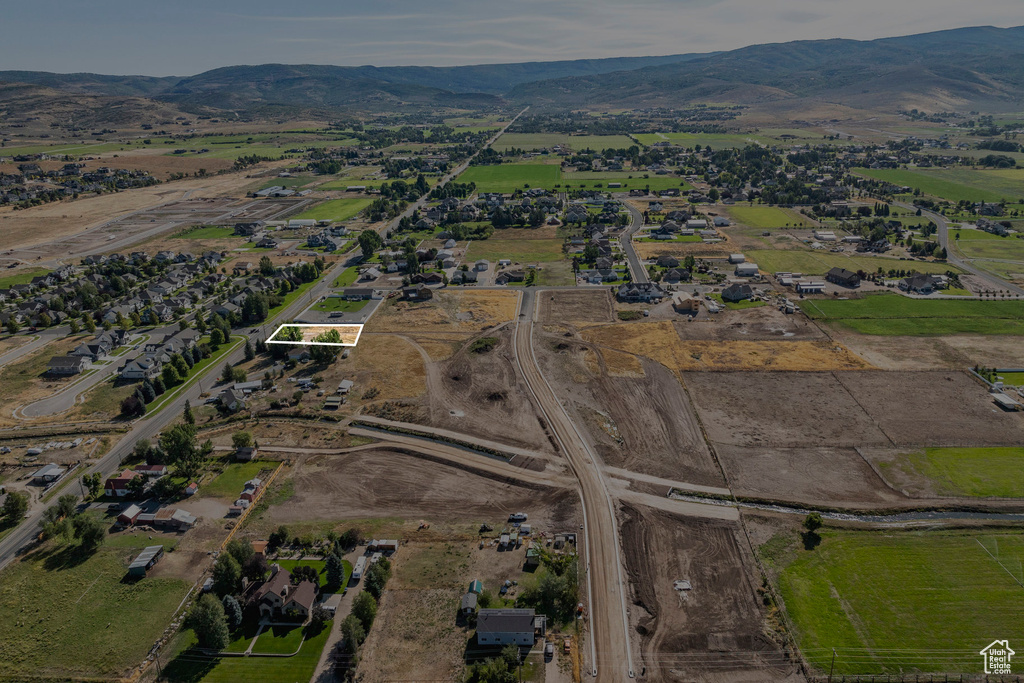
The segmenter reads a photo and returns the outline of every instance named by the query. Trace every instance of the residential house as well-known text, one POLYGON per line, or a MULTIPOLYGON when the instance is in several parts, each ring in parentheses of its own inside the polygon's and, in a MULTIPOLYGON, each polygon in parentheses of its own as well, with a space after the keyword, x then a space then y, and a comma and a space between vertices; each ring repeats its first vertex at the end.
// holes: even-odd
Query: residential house
POLYGON ((275 564, 271 568, 272 573, 270 578, 264 582, 253 592, 252 601, 257 607, 262 618, 270 619, 287 617, 303 621, 307 619, 312 609, 316 596, 316 587, 312 582, 304 581, 295 586, 291 584, 291 573, 275 564))
POLYGON ((144 380, 151 379, 160 373, 161 368, 161 364, 154 355, 143 355, 125 364, 120 373, 120 378, 128 380, 144 380))
POLYGON ((632 303, 649 302, 654 302, 659 301, 667 296, 666 292, 656 283, 641 283, 631 282, 620 285, 617 290, 617 296, 620 301, 632 303))
POLYGON ((136 478, 142 476, 138 473, 129 469, 122 470, 122 472, 107 479, 104 485, 104 491, 106 496, 111 497, 123 497, 128 495, 128 484, 136 478))
POLYGON ((925 295, 933 293, 937 287, 936 279, 932 275, 917 274, 900 281, 899 288, 907 292, 925 295))
POLYGON ((48 364, 48 372, 55 375, 73 375, 81 372, 89 365, 89 358, 81 356, 56 356, 51 359, 48 364))
POLYGON ((402 297, 404 300, 415 301, 427 301, 433 299, 433 291, 423 284, 410 287, 406 287, 402 289, 402 297))
POLYGON ((834 267, 827 272, 826 276, 826 280, 838 285, 850 288, 856 288, 861 286, 861 277, 856 273, 844 268, 834 267))
POLYGON ((724 289, 721 295, 723 300, 727 302, 737 302, 749 299, 753 296, 753 291, 749 284, 743 284, 735 283, 724 289))
POLYGON ((237 392, 231 388, 223 390, 219 395, 220 404, 231 413, 245 408, 246 404, 244 394, 237 392))
POLYGON ((532 647, 537 637, 544 637, 546 629, 546 617, 536 614, 533 608, 500 608, 498 609, 480 609, 477 619, 477 642, 481 645, 496 645, 501 646, 513 644, 523 647, 532 647))

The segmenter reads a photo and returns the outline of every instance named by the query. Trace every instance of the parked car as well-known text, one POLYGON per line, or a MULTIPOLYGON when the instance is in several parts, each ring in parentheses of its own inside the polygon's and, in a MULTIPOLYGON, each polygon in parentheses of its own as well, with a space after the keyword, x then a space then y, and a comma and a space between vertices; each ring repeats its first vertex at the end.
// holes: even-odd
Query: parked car
POLYGON ((554 652, 554 647, 553 643, 549 642, 545 645, 544 653, 545 659, 549 660, 553 658, 554 652))
POLYGON ((563 652, 568 655, 571 651, 571 637, 566 636, 563 641, 563 652))

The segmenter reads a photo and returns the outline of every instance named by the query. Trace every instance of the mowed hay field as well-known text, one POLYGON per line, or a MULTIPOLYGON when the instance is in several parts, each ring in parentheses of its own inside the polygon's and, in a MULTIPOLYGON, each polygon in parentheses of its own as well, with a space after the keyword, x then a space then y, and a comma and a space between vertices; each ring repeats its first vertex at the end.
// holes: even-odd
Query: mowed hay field
POLYGON ((502 152, 514 148, 529 151, 561 145, 567 145, 577 152, 588 148, 598 151, 611 148, 616 149, 626 149, 637 144, 634 140, 625 135, 590 135, 574 136, 562 133, 506 133, 499 138, 493 146, 495 150, 502 152))
POLYGON ((534 263, 553 262, 562 260, 563 256, 562 250, 563 242, 559 239, 492 239, 471 241, 465 260, 470 261, 485 259, 492 262, 492 267, 499 259, 509 259, 516 263, 534 263))
POLYGON ((832 648, 836 649, 835 674, 928 672, 977 673, 981 671, 979 652, 997 636, 1015 642, 1024 641, 1024 624, 1019 617, 1024 607, 1020 562, 1024 560, 1024 539, 1018 534, 1004 534, 994 531, 845 531, 826 529, 821 533, 822 541, 814 550, 806 551, 795 532, 775 537, 759 551, 778 575, 776 580, 803 656, 820 671, 829 671, 832 648))
POLYGON ((515 317, 519 294, 513 291, 467 291, 435 291, 432 301, 419 303, 407 302, 390 299, 381 305, 365 326, 364 333, 400 332, 422 333, 431 332, 471 332, 483 330, 511 320, 515 317))
POLYGON ((528 187, 535 188, 540 187, 548 189, 561 182, 561 170, 559 164, 535 163, 522 163, 520 164, 510 164, 471 166, 458 177, 457 181, 463 183, 474 182, 478 192, 493 192, 512 193, 515 189, 528 187))
POLYGON ((920 336, 962 334, 1001 335, 1024 335, 1024 302, 1011 301, 943 300, 939 299, 931 300, 912 299, 898 295, 876 294, 853 300, 806 300, 800 304, 809 317, 836 323, 863 334, 894 336, 920 336))
POLYGON ((1024 498, 1024 447, 993 447, 988 448, 930 448, 897 456, 894 462, 879 464, 886 474, 897 468, 905 475, 916 479, 925 478, 937 495, 1024 498))
POLYGON ((795 371, 849 370, 866 369, 873 367, 841 345, 830 341, 720 341, 710 344, 705 341, 682 341, 671 322, 651 322, 646 323, 618 324, 588 328, 581 333, 585 340, 620 351, 647 357, 675 370, 686 371, 711 370, 736 371, 774 370, 795 371))
POLYGON ((853 170, 856 174, 889 182, 898 185, 920 189, 923 193, 955 202, 963 200, 975 202, 998 202, 1004 199, 1011 202, 1018 202, 1024 195, 1024 169, 971 169, 967 168, 953 169, 871 169, 859 168, 853 170))
POLYGON ((338 221, 350 220, 356 216, 372 203, 373 199, 368 197, 356 197, 331 200, 311 208, 294 217, 298 219, 308 219, 338 221))
POLYGON ((810 219, 785 209, 766 206, 733 206, 728 209, 729 216, 737 222, 752 228, 779 228, 792 225, 813 225, 810 219))
POLYGON ((105 545, 85 560, 74 553, 77 546, 62 546, 50 543, 6 568, 0 581, 0 610, 5 616, 0 621, 0 676, 17 680, 52 676, 56 679, 80 678, 111 680, 143 661, 149 649, 165 629, 178 605, 189 589, 189 582, 180 579, 150 577, 135 583, 123 582, 129 562, 144 547, 153 543, 143 534, 118 538, 117 546, 105 545))
POLYGON ((875 273, 880 268, 887 273, 890 269, 913 271, 925 274, 944 274, 948 271, 959 272, 961 270, 944 262, 914 261, 902 261, 892 258, 865 256, 850 256, 828 252, 823 250, 815 251, 803 249, 781 249, 777 250, 749 250, 744 252, 748 262, 756 263, 763 272, 797 272, 813 275, 823 275, 835 266, 854 271, 863 270, 869 273, 875 273))

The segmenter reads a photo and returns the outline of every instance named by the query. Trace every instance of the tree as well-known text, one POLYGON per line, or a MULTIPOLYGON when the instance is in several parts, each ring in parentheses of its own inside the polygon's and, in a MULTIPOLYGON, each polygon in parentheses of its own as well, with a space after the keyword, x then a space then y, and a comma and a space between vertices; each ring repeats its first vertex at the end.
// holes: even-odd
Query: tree
POLYGON ((221 378, 223 382, 228 383, 232 383, 234 376, 233 367, 230 363, 226 363, 222 372, 221 378))
POLYGON ((276 270, 271 259, 266 255, 261 257, 258 265, 260 273, 265 276, 272 276, 276 270))
POLYGON ((310 581, 319 587, 319 573, 317 569, 308 565, 301 565, 296 567, 292 570, 291 577, 292 582, 296 585, 304 581, 310 581))
POLYGON ((90 334, 95 333, 96 325, 90 313, 87 311, 83 317, 83 323, 86 329, 90 334))
POLYGON ((811 512, 806 517, 803 523, 803 525, 808 532, 812 534, 816 533, 821 527, 823 523, 820 513, 816 512, 811 512))
POLYGON ((28 508, 28 494, 23 492, 13 491, 7 495, 2 508, 3 514, 8 524, 17 523, 22 519, 28 508))
POLYGON ((320 603, 316 603, 313 607, 310 614, 310 635, 319 633, 330 619, 330 614, 324 606, 320 603))
POLYGON ((386 558, 381 558, 378 562, 374 563, 367 571, 365 576, 364 583, 365 590, 379 601, 391 573, 391 566, 390 561, 386 558))
POLYGON ((191 480, 199 472, 206 455, 198 448, 195 440, 196 432, 196 425, 179 424, 162 433, 159 438, 160 448, 166 455, 167 461, 176 467, 180 476, 191 480))
POLYGON ((6 328, 9 334, 14 335, 20 330, 20 326, 18 322, 17 322, 12 315, 8 320, 6 324, 6 328))
POLYGON ((226 647, 230 640, 230 634, 223 604, 214 596, 210 594, 203 594, 193 605, 186 620, 186 626, 193 629, 196 634, 200 647, 215 650, 220 650, 226 647))
POLYGON ((287 541, 289 537, 289 533, 287 527, 283 525, 280 525, 277 530, 271 533, 268 539, 268 546, 272 549, 276 549, 284 545, 287 541))
POLYGON ((153 401, 156 397, 156 393, 153 384, 146 380, 139 385, 140 396, 147 404, 153 401))
POLYGON ((225 342, 223 331, 219 328, 213 328, 210 332, 210 344, 213 348, 217 348, 217 347, 225 342))
POLYGON ((131 479, 126 486, 128 492, 134 499, 140 499, 143 495, 145 490, 146 478, 139 474, 131 479))
POLYGON ((244 350, 244 356, 246 361, 254 360, 255 356, 255 352, 252 345, 250 340, 246 339, 244 350))
POLYGON ((171 364, 165 364, 161 371, 161 378, 166 387, 172 387, 181 383, 182 379, 177 369, 171 364))
POLYGON ((354 599, 351 613, 358 618, 366 631, 369 631, 375 618, 378 606, 375 598, 367 592, 361 592, 354 599))
POLYGON ((316 363, 323 365, 327 365, 334 362, 342 351, 342 347, 338 346, 328 346, 323 344, 340 344, 342 340, 339 332, 335 329, 331 329, 315 337, 313 341, 318 343, 310 347, 310 357, 316 363))
POLYGON ((76 334, 80 331, 80 327, 78 322, 74 320, 69 321, 70 334, 76 334))
POLYGON ((337 554, 331 553, 328 557, 326 563, 326 573, 327 585, 336 590, 341 587, 344 580, 344 568, 343 563, 337 554))
POLYGON ((355 615, 350 614, 341 622, 341 632, 347 648, 350 653, 355 654, 359 646, 366 637, 366 633, 359 619, 355 615))
POLYGON ((383 241, 379 234, 373 230, 363 230, 358 237, 358 242, 364 256, 368 258, 376 251, 380 249, 383 245, 383 241))
POLYGON ((183 410, 183 420, 185 424, 191 425, 195 425, 195 418, 188 399, 186 399, 183 410))
POLYGON ((248 540, 236 539, 232 539, 227 545, 225 549, 236 561, 240 567, 244 567, 249 560, 256 554, 252 545, 248 540))
POLYGON ((136 392, 123 399, 120 406, 121 414, 127 417, 136 417, 144 415, 146 411, 145 403, 136 392))
POLYGON ((358 543, 360 539, 360 531, 356 528, 353 527, 348 529, 340 535, 338 542, 341 547, 347 549, 354 548, 358 543))
POLYGON ((227 626, 230 631, 234 631, 240 627, 243 619, 243 612, 239 603, 235 597, 231 595, 225 595, 222 602, 225 614, 227 626))
POLYGON ((268 564, 264 556, 253 554, 242 567, 242 576, 250 581, 262 581, 269 569, 268 564))
POLYGON ((94 551, 105 541, 106 529, 103 523, 97 518, 91 515, 85 514, 80 514, 75 517, 73 521, 75 537, 79 540, 81 548, 88 552, 94 551))
POLYGON ((242 586, 242 580, 241 568, 235 558, 228 552, 224 552, 218 558, 213 568, 214 592, 219 596, 232 595, 240 593, 242 586))
POLYGON ((243 448, 252 447, 254 442, 251 432, 245 431, 237 431, 232 436, 232 445, 236 450, 243 448))

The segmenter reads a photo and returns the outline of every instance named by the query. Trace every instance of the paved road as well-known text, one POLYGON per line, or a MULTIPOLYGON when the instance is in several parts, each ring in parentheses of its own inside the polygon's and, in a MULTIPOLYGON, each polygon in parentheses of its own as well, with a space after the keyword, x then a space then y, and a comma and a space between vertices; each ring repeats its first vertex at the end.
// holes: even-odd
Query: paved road
POLYGON ((633 244, 632 235, 640 229, 644 223, 642 213, 630 204, 623 202, 631 215, 631 224, 620 234, 620 245, 626 256, 633 282, 640 283, 645 283, 649 282, 648 274, 642 262, 637 255, 633 244))
MULTIPOLYGON (((938 229, 937 234, 940 246, 946 250, 947 262, 968 272, 984 280, 996 289, 1006 290, 1020 296, 1024 296, 1024 288, 1019 287, 975 266, 972 262, 961 257, 956 253, 955 248, 950 248, 949 227, 946 218, 940 214, 922 209, 922 215, 935 223, 938 229)), ((895 202, 900 207, 915 211, 920 208, 907 203, 895 202)))
POLYGON ((61 337, 65 334, 62 329, 51 328, 38 333, 29 333, 29 337, 35 335, 35 339, 1 355, 0 356, 0 368, 10 363, 16 362, 21 358, 41 348, 52 341, 61 337))
POLYGON ((536 311, 534 290, 524 289, 521 297, 514 347, 518 366, 535 400, 535 404, 545 417, 579 485, 584 517, 584 536, 589 613, 592 675, 606 681, 621 681, 634 675, 629 641, 626 602, 626 585, 623 579, 616 515, 597 458, 565 410, 540 370, 533 351, 533 328, 536 311))
MULTIPOLYGON (((187 399, 194 405, 200 402, 202 379, 182 391, 159 412, 152 416, 141 418, 111 449, 107 454, 87 470, 76 475, 99 473, 103 478, 118 470, 121 463, 131 452, 136 442, 143 438, 154 440, 161 430, 180 414, 187 399)), ((276 321, 284 321, 292 319, 308 306, 311 300, 315 300, 329 290, 332 283, 348 265, 348 260, 339 263, 322 277, 320 281, 278 314, 273 321, 269 321, 255 333, 235 332, 255 342, 262 334, 261 329, 274 330, 276 321)), ((0 570, 4 567, 39 534, 44 506, 32 510, 23 522, 0 541, 0 570)), ((244 345, 240 345, 220 362, 209 367, 201 377, 216 377, 225 362, 237 363, 244 359, 244 345)), ((67 492, 80 494, 80 487, 70 486, 67 492)), ((208 389, 213 385, 207 378, 205 382, 208 389)))
MULTIPOLYGON (((526 107, 518 114, 504 127, 493 136, 476 152, 443 177, 435 186, 444 185, 465 171, 474 158, 484 149, 489 147, 530 108, 526 107)), ((385 237, 396 229, 401 219, 412 215, 414 211, 421 209, 428 202, 429 192, 412 204, 401 214, 386 224, 381 235, 385 237)))

